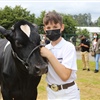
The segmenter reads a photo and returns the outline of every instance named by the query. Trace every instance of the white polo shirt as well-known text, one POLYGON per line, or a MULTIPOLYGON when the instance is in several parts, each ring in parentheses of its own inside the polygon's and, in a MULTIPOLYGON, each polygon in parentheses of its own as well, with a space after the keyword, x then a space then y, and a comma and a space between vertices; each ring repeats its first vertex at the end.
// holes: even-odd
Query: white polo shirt
POLYGON ((72 82, 73 81, 76 79, 76 72, 77 68, 76 57, 76 53, 75 46, 71 43, 67 41, 63 38, 62 39, 56 46, 52 46, 51 43, 47 45, 46 44, 46 48, 48 48, 55 56, 61 64, 62 64, 67 68, 72 69, 72 71, 71 75, 67 81, 66 82, 61 80, 60 78, 56 73, 50 64, 49 62, 48 71, 46 78, 47 83, 51 85, 52 84, 58 84, 59 85, 72 82))

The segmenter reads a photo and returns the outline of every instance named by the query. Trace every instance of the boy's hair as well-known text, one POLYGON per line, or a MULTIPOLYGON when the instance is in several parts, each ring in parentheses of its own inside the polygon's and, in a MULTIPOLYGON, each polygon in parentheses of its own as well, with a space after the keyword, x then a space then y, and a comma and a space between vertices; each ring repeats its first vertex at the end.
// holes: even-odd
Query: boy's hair
POLYGON ((62 16, 56 12, 54 11, 53 11, 51 12, 46 13, 43 19, 43 24, 46 25, 50 22, 50 23, 54 22, 55 24, 59 23, 61 26, 63 22, 62 16))

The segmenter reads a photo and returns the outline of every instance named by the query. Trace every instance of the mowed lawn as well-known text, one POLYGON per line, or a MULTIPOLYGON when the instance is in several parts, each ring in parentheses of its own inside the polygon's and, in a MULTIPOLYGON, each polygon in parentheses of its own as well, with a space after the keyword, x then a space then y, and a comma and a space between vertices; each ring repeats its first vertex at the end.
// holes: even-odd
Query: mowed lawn
MULTIPOLYGON (((95 67, 95 62, 91 61, 93 62, 90 62, 90 67, 91 71, 86 71, 88 70, 83 71, 82 68, 82 64, 81 60, 78 60, 77 62, 78 68, 77 75, 77 79, 76 81, 80 90, 81 100, 100 100, 100 71, 99 73, 95 73, 93 72, 95 67)), ((39 82, 38 91, 38 96, 37 100, 47 100, 46 87, 47 83, 46 85, 45 77, 46 77, 44 74, 43 76, 40 83, 39 82)), ((0 100, 2 100, 1 98, 0 100)))
MULTIPOLYGON (((76 81, 80 90, 81 100, 100 100, 100 70, 99 73, 94 73, 95 66, 95 62, 93 61, 90 62, 90 71, 85 70, 84 72, 82 69, 82 64, 81 60, 78 60, 77 62, 78 68, 77 75, 77 79, 76 81)), ((46 91, 46 85, 47 85, 45 81, 45 75, 43 75, 43 76, 40 83, 38 87, 38 99, 36 100, 47 100, 47 97, 46 94, 47 96, 46 91)))

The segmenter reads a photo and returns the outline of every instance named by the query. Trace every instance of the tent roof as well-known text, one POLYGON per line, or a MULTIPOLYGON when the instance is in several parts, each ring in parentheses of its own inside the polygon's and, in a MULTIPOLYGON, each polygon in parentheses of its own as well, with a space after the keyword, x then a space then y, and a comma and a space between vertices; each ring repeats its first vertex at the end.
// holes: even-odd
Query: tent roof
POLYGON ((80 30, 86 29, 91 33, 97 32, 95 33, 100 33, 100 27, 75 27, 78 29, 82 29, 80 30))

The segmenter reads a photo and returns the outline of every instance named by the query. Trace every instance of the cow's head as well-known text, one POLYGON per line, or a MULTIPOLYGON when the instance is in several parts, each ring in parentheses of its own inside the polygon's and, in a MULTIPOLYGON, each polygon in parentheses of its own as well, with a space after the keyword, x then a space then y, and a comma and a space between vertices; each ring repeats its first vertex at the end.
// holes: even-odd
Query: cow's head
POLYGON ((30 22, 23 20, 19 20, 21 21, 16 22, 11 30, 7 30, 3 27, 0 26, 0 33, 1 33, 5 36, 8 41, 10 41, 12 47, 12 51, 14 55, 25 67, 25 68, 29 73, 30 74, 35 75, 39 75, 39 76, 47 72, 47 64, 43 57, 41 57, 40 52, 40 35, 39 35, 37 30, 37 26, 30 23, 30 22))

